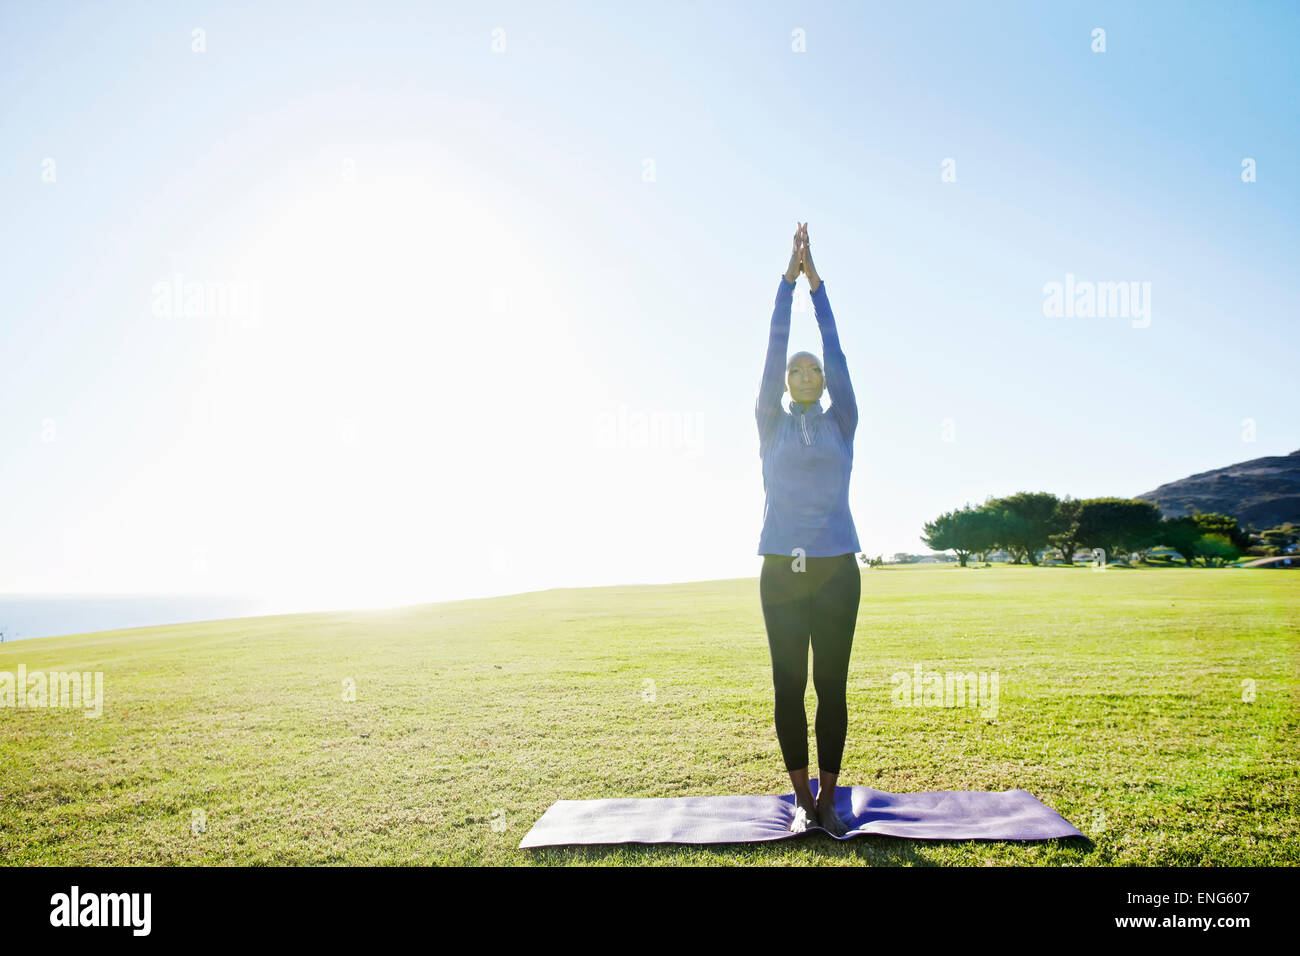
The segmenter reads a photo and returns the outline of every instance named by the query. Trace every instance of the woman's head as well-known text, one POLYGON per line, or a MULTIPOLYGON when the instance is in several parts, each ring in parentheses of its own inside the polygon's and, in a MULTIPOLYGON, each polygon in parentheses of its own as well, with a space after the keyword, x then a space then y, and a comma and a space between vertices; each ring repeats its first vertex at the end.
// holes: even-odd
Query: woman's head
POLYGON ((787 388, 793 401, 803 404, 819 401, 824 385, 822 366, 818 357, 807 351, 800 351, 791 356, 787 365, 787 388))

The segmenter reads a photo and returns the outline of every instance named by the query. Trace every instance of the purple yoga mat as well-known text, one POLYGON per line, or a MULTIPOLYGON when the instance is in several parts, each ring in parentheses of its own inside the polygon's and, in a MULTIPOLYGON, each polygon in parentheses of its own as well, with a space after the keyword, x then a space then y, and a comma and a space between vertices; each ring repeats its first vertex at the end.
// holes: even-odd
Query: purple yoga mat
MULTIPOLYGON (((520 842, 520 848, 544 846, 636 843, 710 844, 771 841, 802 835, 789 830, 796 806, 793 793, 784 795, 748 795, 663 798, 622 798, 555 801, 520 842)), ((941 791, 895 794, 863 786, 836 787, 836 811, 850 830, 841 840, 869 834, 932 840, 1040 840, 1084 835, 1057 813, 1022 788, 1003 791, 941 791)), ((817 825, 805 831, 832 834, 817 825)), ((818 782, 814 777, 810 782, 815 797, 818 782)))

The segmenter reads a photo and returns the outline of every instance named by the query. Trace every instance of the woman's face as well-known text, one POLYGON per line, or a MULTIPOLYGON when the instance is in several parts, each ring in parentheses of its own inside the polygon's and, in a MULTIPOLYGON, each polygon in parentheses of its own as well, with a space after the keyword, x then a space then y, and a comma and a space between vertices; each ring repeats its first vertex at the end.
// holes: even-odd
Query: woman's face
POLYGON ((807 353, 799 353, 791 360, 787 376, 788 389, 793 400, 801 404, 819 401, 824 385, 823 374, 818 360, 807 353))

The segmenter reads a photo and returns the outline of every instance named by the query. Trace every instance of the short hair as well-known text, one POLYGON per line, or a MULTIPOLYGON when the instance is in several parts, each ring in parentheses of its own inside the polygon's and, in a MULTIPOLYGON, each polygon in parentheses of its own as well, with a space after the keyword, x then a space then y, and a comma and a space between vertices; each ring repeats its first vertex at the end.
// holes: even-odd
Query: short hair
POLYGON ((821 360, 813 353, 806 351, 799 351, 790 356, 786 368, 787 373, 792 369, 795 359, 801 356, 807 356, 815 361, 820 370, 822 366, 821 360))

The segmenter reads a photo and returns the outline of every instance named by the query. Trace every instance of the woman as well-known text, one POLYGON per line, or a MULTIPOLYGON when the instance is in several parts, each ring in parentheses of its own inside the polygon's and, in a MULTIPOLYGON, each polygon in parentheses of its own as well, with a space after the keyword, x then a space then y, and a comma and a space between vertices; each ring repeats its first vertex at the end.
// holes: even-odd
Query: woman
POLYGON ((758 552, 764 559, 760 577, 760 593, 773 669, 776 732, 798 805, 791 830, 817 824, 838 836, 848 829, 835 809, 835 791, 847 729, 847 672, 860 599, 861 579, 855 557, 860 547, 847 499, 858 411, 824 284, 813 266, 805 223, 797 227, 790 262, 778 289, 763 377, 755 406, 766 501, 758 552), (785 363, 794 283, 800 273, 807 275, 825 356, 825 376, 816 355, 799 351, 785 363), (810 640, 813 654, 813 678, 818 700, 815 722, 819 765, 819 794, 814 804, 809 783, 807 725, 804 705, 810 640), (791 399, 787 410, 781 407, 783 367, 791 399), (823 414, 819 401, 824 383, 832 403, 823 414))

